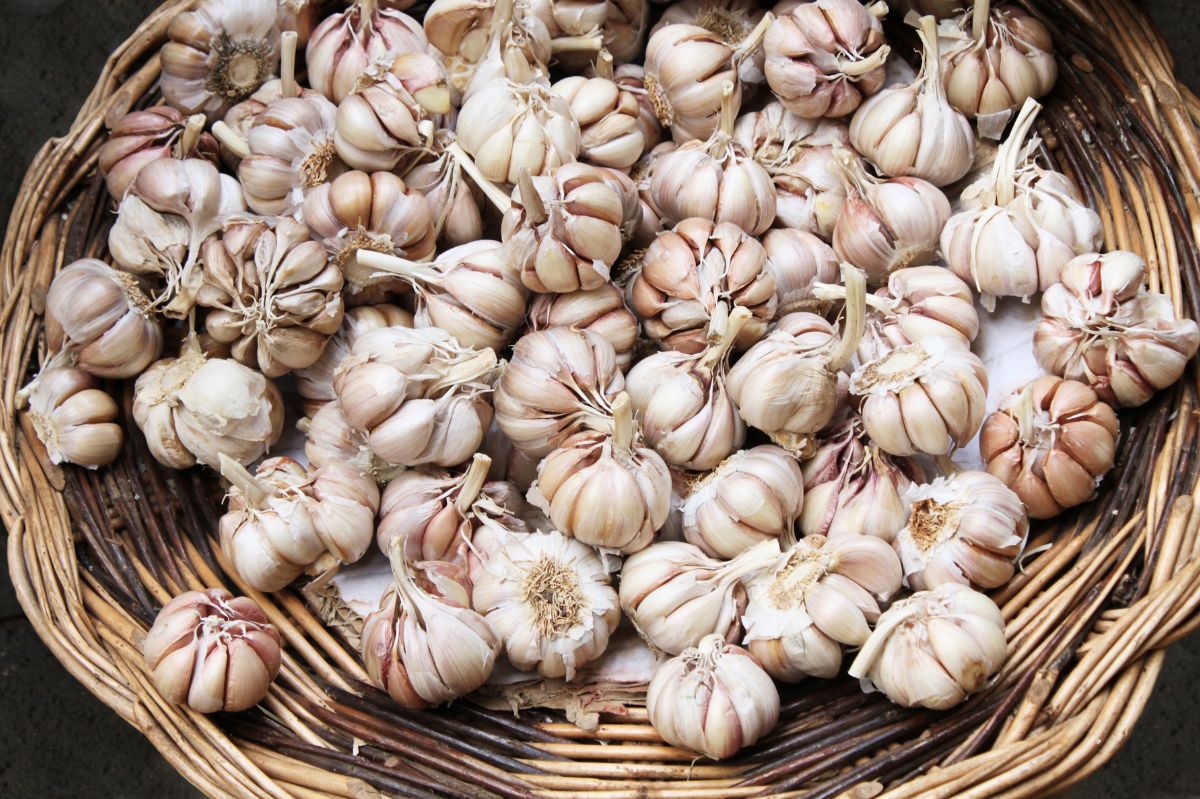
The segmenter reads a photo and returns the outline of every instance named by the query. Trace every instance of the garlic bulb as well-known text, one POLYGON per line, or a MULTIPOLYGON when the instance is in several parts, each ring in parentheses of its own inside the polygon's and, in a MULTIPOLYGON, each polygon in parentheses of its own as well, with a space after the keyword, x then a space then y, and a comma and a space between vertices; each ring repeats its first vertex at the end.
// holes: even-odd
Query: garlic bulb
POLYGON ((216 341, 231 344, 233 358, 274 378, 317 361, 327 341, 341 326, 343 311, 341 294, 342 276, 337 267, 327 263, 324 245, 309 239, 307 227, 297 221, 280 216, 273 226, 267 221, 238 217, 226 223, 221 239, 212 238, 204 245, 205 281, 197 296, 197 305, 211 309, 205 317, 205 329, 216 341))
POLYGON ((262 462, 253 476, 231 458, 220 456, 221 474, 230 481, 228 509, 219 522, 221 546, 238 575, 258 591, 280 591, 321 558, 328 557, 338 564, 357 562, 371 545, 380 498, 374 480, 339 462, 310 470, 288 457, 275 457, 262 462))
POLYGON ((403 180, 389 172, 366 173, 352 170, 341 175, 331 183, 320 186, 308 195, 303 205, 303 218, 315 238, 323 241, 332 262, 345 276, 347 301, 376 299, 376 292, 402 288, 406 284, 399 278, 377 275, 359 265, 356 254, 361 250, 379 252, 415 261, 427 261, 434 255, 436 242, 431 211, 423 195, 406 186, 403 180))
POLYGON ((1200 330, 1194 320, 1177 318, 1170 297, 1141 290, 1145 273, 1145 262, 1133 253, 1118 251, 1104 255, 1088 254, 1073 260, 1062 271, 1062 283, 1047 290, 1042 299, 1043 318, 1034 335, 1034 351, 1039 364, 1053 374, 1090 385, 1104 401, 1118 408, 1146 404, 1156 391, 1176 382, 1200 346, 1200 330))
POLYGON ((970 11, 940 25, 938 30, 942 60, 943 78, 950 103, 968 117, 978 118, 981 134, 990 138, 999 138, 1010 116, 1030 98, 1040 98, 1052 89, 1058 77, 1052 36, 1044 25, 1025 11, 1013 5, 992 9, 990 0, 979 0, 970 11))
POLYGON ((110 129, 108 138, 100 148, 98 154, 98 167, 105 180, 110 195, 119 202, 143 166, 161 158, 183 159, 193 157, 217 163, 219 146, 211 134, 204 132, 205 118, 202 113, 186 116, 170 106, 159 105, 142 110, 129 112, 120 118, 110 129))
POLYGON ((502 72, 511 72, 513 78, 526 81, 542 71, 551 58, 551 41, 546 19, 539 15, 537 4, 502 0, 434 0, 424 15, 424 30, 431 45, 442 54, 452 88, 459 96, 466 92, 483 63, 491 56, 499 62, 502 72), (529 71, 523 76, 519 74, 523 69, 529 71))
POLYGON ((96 259, 81 259, 65 267, 55 276, 46 295, 45 303, 47 344, 53 350, 69 349, 77 366, 99 378, 127 378, 139 374, 161 354, 163 339, 162 325, 150 312, 150 301, 135 278, 96 259))
POLYGON ((413 327, 413 318, 411 313, 395 305, 380 304, 371 306, 361 306, 346 310, 339 328, 328 340, 318 359, 307 367, 295 370, 298 391, 303 409, 310 417, 325 404, 337 398, 332 386, 333 375, 336 368, 349 353, 358 337, 370 330, 392 326, 413 327))
POLYGON ((890 53, 879 18, 887 13, 887 4, 878 3, 865 8, 858 0, 816 0, 808 3, 794 3, 769 27, 764 40, 765 74, 768 85, 788 110, 803 117, 841 117, 854 112, 865 98, 880 90, 885 80, 885 63, 890 53))
POLYGON ((406 470, 391 480, 383 494, 376 539, 379 549, 385 554, 390 553, 394 542, 399 542, 406 558, 412 562, 429 561, 454 561, 459 547, 470 540, 473 523, 470 510, 478 498, 488 475, 491 459, 485 455, 476 454, 467 469, 457 473, 425 467, 406 470))
POLYGON ((596 62, 596 76, 571 75, 555 83, 550 89, 568 102, 581 130, 580 161, 627 170, 640 158, 647 147, 647 141, 641 122, 642 107, 637 93, 624 87, 615 80, 611 56, 604 50, 596 62))
POLYGON ((267 215, 292 215, 297 213, 310 193, 344 171, 344 166, 338 158, 334 143, 337 107, 317 93, 301 97, 284 97, 270 104, 254 119, 246 138, 246 154, 239 163, 238 175, 246 194, 247 203, 257 213, 267 215))
POLYGON ((838 407, 838 374, 850 361, 862 335, 865 310, 865 284, 862 272, 846 264, 842 272, 847 291, 845 328, 840 336, 824 318, 808 313, 791 314, 778 321, 770 334, 747 351, 729 371, 728 382, 729 394, 746 423, 765 432, 777 443, 792 451, 801 451, 808 436, 825 427, 832 419, 838 407))
POLYGON ((956 340, 928 335, 917 343, 896 349, 859 367, 851 376, 850 393, 861 398, 861 412, 866 432, 879 448, 892 455, 907 456, 920 452, 932 455, 946 455, 955 447, 965 446, 977 433, 982 422, 987 389, 987 373, 981 360, 956 340))
POLYGON ((45 447, 51 464, 72 463, 92 469, 112 463, 118 456, 123 443, 123 429, 116 421, 119 411, 116 401, 108 394, 96 387, 95 381, 87 372, 76 368, 51 365, 38 374, 18 395, 21 402, 28 401, 28 417, 38 438, 45 447))
POLYGON ((923 17, 919 31, 924 50, 921 73, 911 84, 884 89, 863 102, 851 120, 850 137, 853 147, 886 175, 893 177, 916 176, 941 188, 960 179, 971 169, 975 151, 975 138, 968 120, 948 102, 942 81, 935 21, 931 17, 923 17))
MULTIPOLYGON (((894 349, 916 343, 928 336, 938 336, 958 341, 968 349, 980 331, 980 324, 973 293, 968 285, 947 269, 936 266, 921 266, 898 269, 888 276, 887 285, 868 298, 868 313, 865 333, 857 353, 861 361, 866 362, 882 357, 894 349)), ((818 296, 825 297, 841 292, 831 292, 825 287, 817 287, 818 296)))
POLYGON ((626 305, 620 289, 608 282, 594 289, 561 294, 540 294, 534 296, 528 310, 528 326, 530 331, 545 330, 555 327, 572 327, 597 333, 614 345, 617 366, 623 371, 629 369, 638 332, 638 320, 626 305))
POLYGON ((153 684, 168 702, 186 705, 198 713, 235 712, 249 709, 265 698, 281 664, 281 637, 256 602, 246 597, 235 597, 223 588, 181 593, 160 609, 141 646, 153 684))
POLYGON ((187 340, 179 357, 157 361, 136 380, 132 415, 146 437, 149 450, 159 462, 171 468, 186 469, 198 462, 215 469, 219 467, 219 456, 223 454, 244 465, 262 457, 278 439, 282 430, 284 409, 281 395, 272 382, 261 374, 233 360, 205 357, 194 337, 187 340))
POLYGON ((484 223, 482 211, 483 192, 468 179, 459 159, 452 152, 450 146, 455 140, 455 133, 442 129, 435 132, 428 147, 433 158, 417 164, 402 175, 406 185, 422 193, 429 204, 434 220, 434 233, 443 244, 454 247, 484 239, 484 223))
POLYGON ((361 76, 354 91, 343 99, 337 107, 334 143, 339 157, 353 168, 370 171, 395 169, 405 155, 411 155, 432 136, 437 122, 451 110, 451 97, 444 68, 438 59, 424 52, 398 54, 389 60, 377 63, 361 76))
POLYGON ((1095 391, 1083 384, 1048 375, 1038 378, 1008 397, 984 423, 980 436, 980 452, 989 472, 1014 491, 1024 504, 1031 518, 1051 518, 1092 498, 1099 482, 1114 464, 1119 427, 1118 419, 1111 406, 1099 400, 1095 391))
POLYGON ((430 464, 449 467, 463 462, 476 452, 493 415, 488 398, 497 370, 496 354, 490 349, 476 350, 459 345, 449 334, 438 328, 414 329, 391 327, 369 331, 357 339, 348 357, 335 370, 333 386, 350 427, 366 435, 371 452, 391 464, 407 466, 430 464))
MULTIPOLYGON (((372 682, 403 707, 417 709, 450 701, 473 691, 485 683, 491 673, 500 650, 501 640, 488 622, 463 602, 467 597, 465 587, 452 585, 434 593, 417 583, 422 565, 410 566, 398 546, 391 553, 394 582, 383 597, 379 608, 368 615, 363 625, 361 647, 364 665, 372 682)), ((438 564, 429 564, 423 576, 438 590, 434 569, 438 564)))
POLYGON ((843 150, 838 155, 836 161, 846 181, 846 200, 833 232, 833 247, 839 259, 851 263, 865 271, 870 285, 877 286, 885 282, 889 274, 898 269, 931 263, 938 248, 940 234, 951 214, 950 201, 937 187, 920 178, 906 177, 879 179, 869 174, 860 160, 843 150))
POLYGON ((647 336, 662 347, 693 355, 704 350, 709 340, 709 326, 719 306, 725 312, 741 306, 750 312, 739 334, 738 347, 745 348, 762 338, 778 306, 775 281, 767 264, 766 251, 757 240, 731 222, 716 224, 706 219, 687 219, 657 237, 644 254, 641 267, 630 285, 628 296, 630 307, 643 321, 643 329, 647 336))
POLYGON ((565 440, 561 446, 543 458, 538 467, 538 477, 529 493, 530 501, 545 512, 558 530, 589 545, 626 554, 648 547, 667 518, 670 508, 671 478, 666 465, 658 454, 644 446, 635 428, 628 394, 622 393, 612 402, 613 428, 611 435, 594 431, 580 432, 565 440))
POLYGON ((772 568, 760 572, 747 582, 748 603, 743 619, 746 629, 743 644, 771 676, 785 682, 797 682, 808 676, 831 679, 840 673, 844 647, 860 647, 865 643, 886 602, 901 589, 901 562, 886 542, 870 536, 856 535, 830 541, 820 536, 806 537, 781 554, 772 568))
POLYGON ((998 478, 986 472, 965 471, 946 477, 939 477, 931 483, 910 488, 904 497, 911 510, 906 526, 897 533, 893 545, 903 565, 905 586, 923 591, 952 581, 984 589, 998 588, 1008 582, 1015 572, 1015 562, 1023 549, 1028 531, 1028 520, 1020 498, 998 478))
POLYGON ((306 55, 308 78, 312 88, 335 103, 339 103, 356 88, 361 77, 371 65, 381 59, 407 53, 424 53, 429 45, 421 26, 416 20, 398 9, 398 4, 382 0, 356 0, 348 9, 329 15, 313 32, 307 44, 306 55))
POLYGON ((488 557, 473 587, 472 602, 502 638, 508 659, 518 670, 535 670, 544 677, 572 679, 577 671, 603 654, 620 619, 620 607, 607 570, 596 552, 586 545, 555 531, 506 535, 497 551, 488 557))
MULTIPOLYGON (((686 24, 701 27, 719 36, 727 43, 734 44, 740 42, 760 23, 766 12, 755 0, 681 0, 665 6, 651 33, 671 24, 686 24)), ((746 67, 757 69, 757 75, 749 79, 760 84, 763 79, 761 73, 763 57, 761 50, 757 50, 749 56, 754 63, 746 67)))
POLYGON ((712 341, 703 351, 693 355, 672 351, 657 352, 641 360, 629 371, 627 387, 646 440, 671 465, 696 470, 711 470, 741 446, 745 438, 745 426, 726 388, 726 375, 730 351, 751 314, 744 307, 737 307, 725 319, 723 305, 718 305, 719 313, 713 318, 711 328, 712 341))
POLYGON ((561 327, 526 333, 516 342, 512 355, 496 387, 494 401, 497 424, 516 448, 533 457, 542 457, 561 445, 569 436, 582 429, 608 430, 611 426, 611 403, 625 387, 624 377, 618 367, 614 347, 595 331, 561 327))
POLYGON ((777 539, 787 544, 794 540, 794 526, 803 502, 803 477, 799 463, 783 449, 770 445, 763 445, 733 454, 694 484, 681 504, 683 537, 710 557, 733 558, 763 540, 777 539))
MULTIPOLYGON (((632 247, 646 249, 665 228, 661 218, 662 212, 655 204, 650 192, 651 177, 654 165, 661 157, 678 147, 673 141, 666 141, 658 144, 642 157, 630 170, 630 177, 638 193, 638 199, 641 210, 641 220, 631 236, 632 247)), ((622 275, 618 275, 616 282, 623 283, 622 275)), ((636 255, 636 251, 629 258, 636 255)))
POLYGON ((989 598, 963 585, 947 584, 896 602, 881 615, 873 632, 850 667, 849 675, 861 679, 865 690, 880 690, 892 701, 903 706, 946 710, 964 701, 968 695, 982 689, 990 677, 999 671, 1007 656, 1004 622, 999 610, 989 598))
POLYGON ((539 84, 516 84, 505 79, 467 97, 460 110, 456 131, 461 148, 472 157, 483 176, 498 183, 515 184, 523 170, 532 175, 545 175, 558 166, 575 161, 582 145, 580 128, 566 100, 539 84))
POLYGON ((707 557, 698 547, 682 542, 659 542, 631 555, 622 566, 619 593, 621 607, 650 646, 670 654, 678 654, 699 644, 706 636, 716 635, 731 643, 740 639, 742 631, 741 619, 747 602, 743 581, 772 566, 780 553, 779 541, 771 539, 759 543, 726 563, 707 557))
POLYGON ((662 221, 665 225, 674 225, 686 219, 700 218, 717 223, 734 223, 751 235, 761 235, 774 223, 776 214, 776 190, 769 174, 733 136, 737 111, 732 81, 723 85, 718 126, 706 140, 687 142, 654 162, 651 171, 650 193, 662 221))
POLYGON ((656 731, 668 743, 690 749, 714 759, 730 757, 742 748, 753 744, 777 725, 780 711, 780 696, 770 677, 748 652, 713 634, 660 666, 649 683, 646 700, 649 718, 656 731))
POLYGON ((272 76, 279 64, 280 31, 276 25, 276 0, 204 0, 195 9, 174 15, 167 29, 168 42, 160 50, 162 70, 160 86, 166 102, 186 114, 203 113, 219 118, 231 104, 244 100, 272 76))
POLYGON ((1098 215, 1085 204, 1075 184, 1064 174, 1039 167, 1033 160, 1039 139, 1027 140, 1041 105, 1029 99, 1021 111, 1010 134, 999 149, 991 173, 963 191, 961 200, 964 210, 950 218, 941 235, 941 251, 951 269, 981 293, 984 306, 990 309, 996 296, 1016 296, 1025 299, 1058 283, 1062 270, 1071 259, 1095 250, 1102 243, 1102 227, 1098 215))
POLYGON ((776 314, 780 319, 795 312, 820 312, 826 304, 815 297, 813 289, 816 283, 835 283, 840 275, 839 262, 832 248, 813 233, 797 229, 784 228, 770 230, 762 240, 767 257, 767 269, 775 280, 778 303, 776 314))
POLYGON ((161 281, 151 296, 150 308, 172 318, 185 318, 194 306, 196 293, 204 280, 199 255, 204 241, 219 231, 228 217, 246 209, 241 188, 234 178, 222 174, 208 161, 197 159, 157 159, 141 169, 119 207, 117 220, 109 232, 109 251, 118 266, 129 272, 161 281))
POLYGON ((333 464, 345 464, 360 474, 369 475, 379 483, 387 482, 406 469, 386 463, 369 449, 367 436, 351 427, 339 403, 335 399, 325 403, 308 419, 303 420, 297 425, 306 435, 304 451, 310 465, 316 469, 333 464))

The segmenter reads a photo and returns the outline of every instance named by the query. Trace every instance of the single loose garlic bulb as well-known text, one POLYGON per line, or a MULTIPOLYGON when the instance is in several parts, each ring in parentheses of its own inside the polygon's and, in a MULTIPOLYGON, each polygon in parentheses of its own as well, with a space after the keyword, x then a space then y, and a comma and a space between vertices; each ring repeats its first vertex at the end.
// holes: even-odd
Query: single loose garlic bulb
POLYGON ((859 367, 851 377, 850 393, 861 398, 861 413, 868 436, 884 451, 892 455, 905 456, 917 454, 946 455, 955 447, 965 446, 977 433, 983 420, 988 378, 982 361, 958 341, 938 336, 927 336, 917 343, 896 349, 859 367))
POLYGON ((369 331, 357 339, 348 357, 335 370, 333 386, 350 427, 366 435, 372 453, 392 464, 407 466, 430 464, 449 467, 462 463, 477 451, 493 415, 488 398, 498 368, 495 352, 489 349, 477 350, 461 346, 445 331, 438 328, 414 329, 391 327, 369 331))
POLYGON ((516 448, 533 457, 544 457, 580 429, 610 430, 611 426, 611 403, 625 387, 625 379, 619 368, 613 345, 595 331, 556 327, 526 334, 516 342, 508 365, 497 384, 494 399, 497 424, 516 448))
POLYGON ((879 18, 887 13, 887 4, 879 3, 865 8, 858 0, 817 0, 807 3, 793 3, 768 29, 764 41, 766 81, 788 110, 803 117, 841 117, 854 112, 865 98, 880 90, 885 80, 885 63, 890 53, 879 18))
POLYGON ((660 666, 649 683, 646 701, 649 718, 656 731, 669 743, 691 749, 714 759, 729 757, 742 748, 753 744, 777 725, 780 711, 779 694, 770 677, 751 654, 713 634, 660 666))
POLYGON ((783 228, 769 231, 762 241, 767 257, 767 268, 775 279, 778 304, 777 317, 782 318, 794 312, 821 312, 828 304, 814 295, 814 286, 819 283, 835 283, 840 275, 838 259, 832 248, 813 233, 797 229, 783 228))
POLYGON ((201 591, 189 591, 175 597, 160 610, 142 645, 142 651, 154 685, 168 702, 184 704, 198 713, 235 712, 249 709, 264 699, 281 665, 282 645, 280 636, 256 602, 248 597, 235 597, 225 589, 214 588, 201 591))
POLYGON ((650 193, 664 225, 674 225, 686 219, 699 218, 718 223, 733 223, 751 235, 761 235, 774 223, 776 215, 776 193, 774 184, 765 168, 755 161, 744 147, 733 138, 737 109, 733 102, 733 84, 727 81, 722 90, 720 119, 716 129, 705 141, 691 141, 664 155, 652 164, 650 193))
POLYGON ((392 326, 413 327, 413 314, 397 306, 387 304, 369 305, 346 310, 340 327, 328 340, 318 359, 309 366, 295 371, 298 392, 304 412, 311 416, 325 404, 337 399, 332 387, 333 374, 336 368, 349 353, 356 339, 369 330, 392 326))
MULTIPOLYGON (((636 92, 616 81, 611 56, 607 51, 602 51, 596 62, 596 75, 590 78, 583 75, 571 75, 555 83, 550 90, 567 100, 581 130, 580 161, 627 170, 642 156, 647 147, 647 139, 642 122, 642 105, 636 92)), ((652 124, 657 128, 657 119, 652 124)), ((656 143, 657 136, 650 143, 656 143)))
POLYGON ((597 168, 583 163, 571 163, 555 168, 549 175, 532 178, 523 172, 513 193, 513 201, 504 216, 501 232, 507 259, 520 269, 521 280, 528 289, 539 293, 563 293, 592 289, 609 282, 611 268, 620 255, 624 239, 622 232, 626 209, 621 195, 597 168))
POLYGON ((1014 574, 1016 561, 1024 546, 1028 531, 1028 520, 1020 498, 998 478, 986 472, 967 471, 940 478, 928 484, 911 487, 904 496, 911 509, 906 526, 898 532, 893 543, 903 565, 905 586, 922 591, 953 581, 988 590, 1004 585, 1014 574))
POLYGON ((321 559, 330 558, 336 564, 353 563, 361 559, 371 544, 380 497, 374 480, 341 462, 309 470, 291 458, 277 457, 262 462, 254 475, 224 454, 220 459, 221 474, 231 482, 228 511, 222 516, 219 526, 222 548, 238 575, 258 591, 280 591, 321 559))
POLYGON ((743 619, 746 629, 743 644, 771 676, 785 682, 797 682, 807 676, 832 679, 840 672, 844 647, 861 647, 868 639, 871 627, 880 617, 881 606, 900 590, 902 574, 900 560, 886 542, 871 536, 855 535, 832 541, 816 535, 801 540, 780 555, 773 567, 757 574, 747 582, 748 603, 743 619))
POLYGON ((622 566, 619 590, 621 607, 637 628, 639 633, 652 647, 670 654, 678 654, 699 644, 706 636, 716 635, 731 643, 741 639, 742 618, 747 602, 743 581, 773 566, 780 552, 778 540, 770 539, 759 543, 725 563, 708 557, 696 546, 682 542, 659 542, 630 556, 622 566))
POLYGON ((1102 228, 1098 214, 1086 205, 1073 181, 1061 173, 1039 167, 1033 157, 1040 140, 1027 140, 1041 106, 1030 99, 1021 111, 1010 134, 999 149, 991 173, 964 190, 961 199, 963 210, 949 219, 941 235, 941 251, 952 271, 980 291, 985 308, 992 308, 996 296, 1013 296, 1027 299, 1059 282, 1062 270, 1071 259, 1095 250, 1102 242, 1102 228))
POLYGON ((518 84, 505 80, 500 80, 469 96, 460 110, 456 130, 460 147, 472 157, 481 174, 489 180, 515 185, 523 170, 534 176, 548 174, 556 167, 575 161, 582 146, 580 128, 566 100, 539 84, 518 84))
POLYGON ((216 140, 211 134, 204 132, 205 118, 203 114, 184 115, 172 107, 159 105, 142 110, 132 111, 122 116, 110 130, 108 138, 100 148, 98 154, 98 167, 105 180, 110 195, 117 201, 121 200, 143 166, 161 158, 183 159, 193 157, 217 163, 219 147, 216 140))
POLYGON ((1118 251, 1104 255, 1086 254, 1068 263, 1062 273, 1062 283, 1047 290, 1042 299, 1043 318, 1034 335, 1034 351, 1039 364, 1053 374, 1090 385, 1101 399, 1117 408, 1143 405, 1159 390, 1176 382, 1200 346, 1200 330, 1194 320, 1177 318, 1170 297, 1142 290, 1146 263, 1134 253, 1118 251))
POLYGON ((931 263, 938 248, 939 238, 951 212, 949 200, 937 187, 922 179, 913 177, 879 179, 869 174, 860 159, 842 150, 836 160, 846 183, 846 200, 833 232, 833 247, 839 259, 863 269, 871 286, 881 285, 897 269, 931 263))
POLYGON ((669 232, 659 235, 644 254, 641 266, 627 291, 631 309, 643 320, 643 328, 647 336, 661 347, 693 355, 704 350, 710 340, 709 329, 715 314, 743 307, 750 313, 740 330, 737 345, 744 349, 763 337, 778 308, 775 279, 767 265, 766 251, 759 242, 736 225, 728 222, 716 224, 706 219, 686 219, 669 232))
POLYGON ((1047 375, 1033 381, 1007 398, 985 422, 980 435, 980 452, 989 472, 1014 491, 1024 504, 1031 518, 1051 518, 1092 498, 1099 482, 1114 464, 1119 427, 1118 419, 1111 406, 1099 400, 1094 390, 1081 383, 1047 375))
POLYGON ((149 300, 136 279, 95 259, 82 259, 67 266, 54 277, 46 296, 46 324, 47 343, 52 350, 69 349, 76 365, 93 375, 102 378, 127 378, 139 374, 160 355, 163 343, 162 325, 151 314, 149 300))
POLYGON ((471 243, 484 238, 484 223, 481 205, 484 194, 467 177, 459 158, 455 157, 450 147, 455 141, 455 132, 445 129, 436 130, 428 148, 433 158, 417 164, 403 174, 405 184, 425 195, 434 219, 434 232, 442 243, 451 247, 471 243))
POLYGON ((472 601, 503 641, 507 658, 518 670, 535 670, 544 677, 572 679, 579 669, 601 657, 620 619, 620 607, 607 570, 595 551, 579 541, 555 531, 504 535, 497 550, 488 556, 474 586, 472 601))
POLYGON ((306 57, 309 81, 313 89, 338 104, 356 88, 361 77, 375 61, 406 53, 424 53, 429 45, 419 22, 397 9, 404 5, 382 0, 356 0, 347 10, 331 14, 313 32, 307 44, 306 57))
POLYGON ((391 480, 383 494, 376 539, 379 549, 385 554, 390 553, 394 542, 400 542, 406 558, 411 562, 432 561, 454 561, 461 545, 470 541, 473 522, 470 511, 483 489, 492 460, 486 455, 476 454, 467 469, 455 473, 428 467, 420 467, 404 471, 391 480))
POLYGON ((437 579, 436 563, 409 566, 400 546, 390 552, 394 582, 384 595, 379 608, 368 615, 363 626, 361 648, 365 668, 372 682, 403 707, 417 709, 450 701, 473 691, 485 683, 490 676, 501 647, 501 640, 488 622, 466 604, 467 588, 450 577, 437 579), (432 584, 428 589, 417 582, 419 575, 432 584))
POLYGON ((710 326, 712 341, 703 351, 693 355, 668 350, 650 355, 637 363, 629 372, 627 387, 646 439, 670 465, 696 470, 711 470, 741 446, 745 438, 745 426, 726 388, 729 354, 751 313, 741 306, 725 317, 723 304, 719 306, 710 326))
POLYGON ((890 543, 908 519, 908 509, 903 497, 913 482, 924 482, 924 471, 915 459, 890 456, 874 445, 866 435, 861 418, 852 416, 817 435, 815 454, 803 464, 805 499, 799 522, 802 533, 806 536, 823 536, 832 541, 863 535, 873 536, 890 543))
POLYGON ((270 104, 255 119, 246 137, 246 153, 238 165, 238 176, 243 186, 249 206, 256 212, 265 215, 295 215, 314 189, 327 183, 345 169, 336 152, 334 143, 337 107, 318 93, 301 97, 284 97, 270 104))
POLYGON ((921 73, 912 84, 885 89, 866 100, 855 113, 851 123, 850 136, 852 145, 884 174, 893 177, 918 177, 940 187, 953 183, 965 176, 972 166, 975 150, 975 138, 968 120, 948 102, 942 81, 935 21, 930 17, 923 17, 919 31, 924 50, 921 73))
POLYGON ((601 549, 628 554, 647 547, 666 521, 670 509, 671 478, 666 464, 656 452, 645 447, 635 427, 628 395, 622 392, 612 403, 613 427, 611 434, 588 430, 574 435, 540 461, 537 479, 529 493, 530 501, 545 512, 558 530, 583 542, 601 549))
POLYGON ((873 632, 849 668, 849 675, 863 680, 864 690, 880 690, 892 701, 903 706, 945 710, 961 703, 969 695, 983 688, 990 677, 1000 670, 1007 656, 1004 622, 999 610, 991 599, 963 585, 947 584, 896 602, 881 615, 873 632))
POLYGON ((110 395, 97 388, 95 381, 87 372, 76 368, 51 365, 38 374, 19 394, 19 400, 28 402, 28 417, 38 438, 45 447, 52 464, 72 463, 92 469, 112 463, 118 456, 123 443, 123 429, 115 421, 119 415, 117 403, 110 395))
MULTIPOLYGON (((968 348, 979 333, 980 324, 971 288, 947 269, 936 266, 920 266, 896 270, 888 276, 887 285, 868 298, 868 313, 865 333, 858 352, 861 361, 866 362, 882 357, 894 349, 916 343, 928 336, 938 336, 958 341, 968 348)), ((831 293, 824 287, 818 287, 817 294, 827 298, 831 293)))
POLYGON ((528 326, 531 331, 544 330, 556 327, 572 327, 597 333, 613 345, 616 355, 617 366, 623 371, 629 368, 638 334, 638 320, 626 305, 621 290, 611 283, 606 283, 594 289, 561 294, 535 294, 528 311, 528 326))
POLYGON ((194 10, 182 12, 173 17, 167 29, 168 40, 160 52, 162 66, 161 89, 166 102, 186 114, 203 113, 219 118, 231 104, 245 100, 273 75, 279 64, 280 50, 280 31, 276 24, 276 0, 204 0, 194 10))
POLYGON ((763 540, 778 539, 788 545, 794 538, 794 526, 803 502, 803 477, 799 463, 783 449, 770 445, 762 445, 732 455, 693 485, 683 500, 681 508, 683 537, 711 557, 732 558, 763 540))

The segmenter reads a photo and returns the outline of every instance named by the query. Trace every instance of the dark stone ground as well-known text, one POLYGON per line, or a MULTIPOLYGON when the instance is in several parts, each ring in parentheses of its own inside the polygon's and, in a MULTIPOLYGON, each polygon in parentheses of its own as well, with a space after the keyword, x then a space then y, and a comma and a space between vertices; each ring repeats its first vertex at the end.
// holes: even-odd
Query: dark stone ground
MULTIPOLYGON (((0 569, 0 796, 13 799, 104 798, 121 799, 193 799, 200 796, 160 758, 150 744, 75 682, 39 641, 15 600, 6 569, 0 569)), ((45 139, 65 131, 107 56, 156 4, 153 0, 0 0, 0 219, 6 219, 27 162, 45 139)), ((1200 796, 1200 699, 1200 638, 1194 637, 1171 649, 1154 697, 1127 745, 1110 765, 1066 795, 1070 799, 1174 799, 1200 796)), ((1193 87, 1200 84, 1200 6, 1188 0, 1148 0, 1148 6, 1180 57, 1180 70, 1193 87)))

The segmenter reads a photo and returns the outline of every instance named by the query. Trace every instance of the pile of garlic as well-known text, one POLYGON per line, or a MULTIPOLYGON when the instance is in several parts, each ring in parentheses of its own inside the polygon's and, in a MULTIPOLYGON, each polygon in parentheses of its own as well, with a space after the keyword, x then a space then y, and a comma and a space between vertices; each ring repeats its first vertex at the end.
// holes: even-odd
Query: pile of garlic
MULTIPOLYGON (((1033 123, 1056 72, 1048 33, 1029 14, 988 3, 908 3, 941 16, 920 18, 921 67, 909 84, 886 82, 898 14, 854 0, 785 0, 769 12, 743 0, 686 0, 659 10, 645 0, 584 4, 555 0, 434 0, 418 22, 406 1, 356 0, 320 20, 320 5, 286 0, 204 0, 172 22, 162 54, 164 104, 119 119, 98 159, 116 211, 106 258, 65 266, 46 295, 47 365, 21 395, 50 461, 99 468, 116 458, 134 423, 165 467, 218 469, 231 484, 219 544, 243 583, 266 593, 352 566, 376 545, 390 561, 395 580, 362 632, 365 671, 398 702, 414 709, 449 701, 486 684, 497 661, 556 680, 601 661, 624 615, 661 659, 646 697, 650 719, 666 741, 721 759, 769 734, 780 714, 776 683, 851 674, 902 705, 944 709, 987 687, 1006 659, 1003 615, 985 594, 1012 578, 1030 523, 1088 501, 1117 458, 1120 408, 1139 405, 1178 379, 1200 344, 1200 329, 1147 285, 1145 265, 1134 253, 1100 253, 1102 226, 1070 178, 1041 162, 1033 123), (1028 343, 1047 372, 996 407, 987 404, 988 372, 972 349, 998 297, 1040 297, 1044 318, 1028 343), (305 456, 272 453, 286 425, 301 416, 305 456), (976 132, 996 138, 1016 118, 991 167, 976 165, 976 132), (979 437, 982 469, 961 471, 949 458, 979 437), (120 409, 110 380, 136 379, 131 406, 120 409)), ((211 592, 185 595, 165 607, 146 644, 147 667, 166 696, 203 712, 244 708, 263 698, 279 664, 280 639, 253 602, 211 592), (218 656, 245 679, 234 694, 208 685, 218 656)))

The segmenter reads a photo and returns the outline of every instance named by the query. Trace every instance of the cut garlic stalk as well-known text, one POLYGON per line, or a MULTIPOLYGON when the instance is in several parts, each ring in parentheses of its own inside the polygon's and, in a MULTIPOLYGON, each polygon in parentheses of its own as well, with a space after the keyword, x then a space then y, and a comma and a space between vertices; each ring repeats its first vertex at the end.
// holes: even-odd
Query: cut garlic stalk
POLYGON ((306 48, 307 75, 312 88, 335 103, 339 103, 356 88, 361 77, 375 61, 406 53, 424 53, 429 45, 419 22, 396 8, 396 4, 379 0, 356 0, 348 9, 330 15, 313 31, 306 48))
POLYGON ((21 403, 28 402, 28 419, 53 464, 73 463, 93 470, 112 463, 120 453, 124 438, 123 429, 116 421, 119 415, 118 405, 110 395, 97 388, 94 379, 84 370, 51 364, 35 377, 17 396, 21 403))

